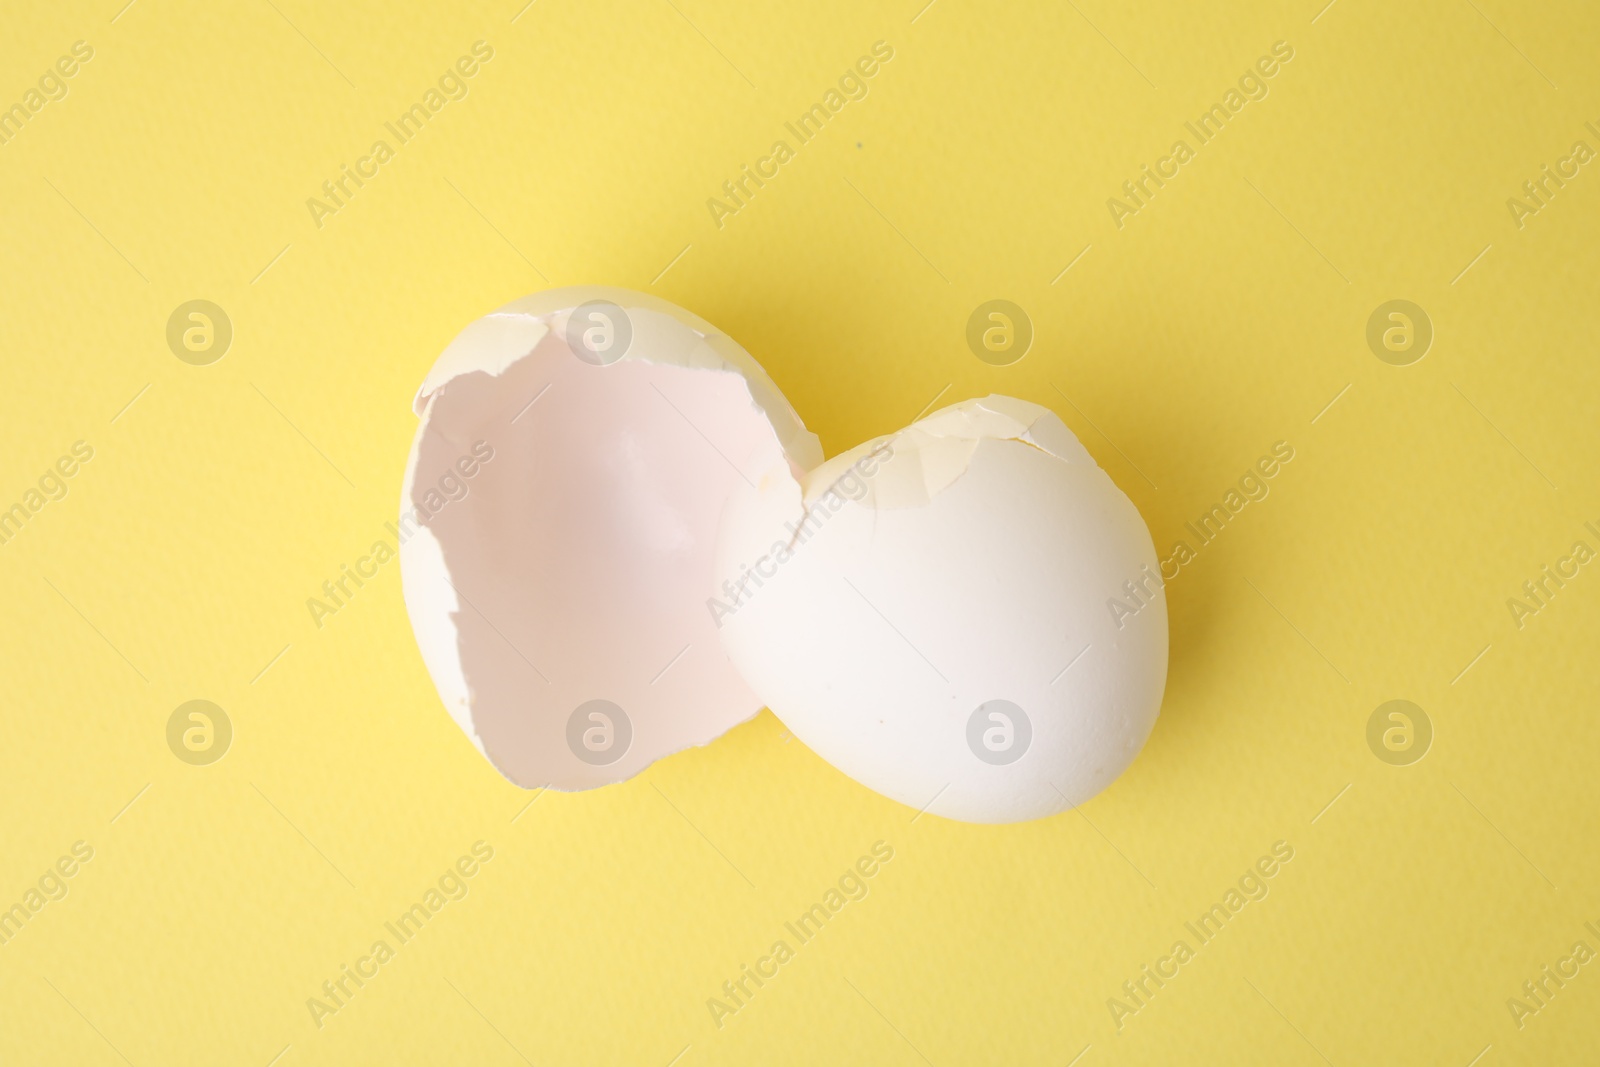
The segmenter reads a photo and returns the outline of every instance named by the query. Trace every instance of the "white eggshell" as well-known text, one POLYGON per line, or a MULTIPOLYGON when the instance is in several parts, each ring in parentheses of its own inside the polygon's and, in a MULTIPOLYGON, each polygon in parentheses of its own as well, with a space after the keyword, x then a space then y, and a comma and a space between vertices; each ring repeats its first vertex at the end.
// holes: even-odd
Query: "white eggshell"
POLYGON ((420 422, 405 476, 399 526, 405 599, 421 653, 448 710, 493 764, 518 785, 581 789, 625 779, 665 755, 715 738, 763 706, 730 665, 705 606, 718 523, 727 495, 781 456, 802 470, 820 461, 818 444, 753 358, 703 320, 654 297, 619 289, 561 289, 524 298, 471 324, 445 349, 417 395, 420 422), (606 309, 605 337, 622 339, 601 358, 584 348, 585 304, 606 309))
POLYGON ((1157 718, 1167 669, 1167 616, 1153 544, 1139 513, 1054 414, 1036 405, 996 396, 959 404, 829 461, 797 481, 789 467, 773 460, 756 488, 737 486, 722 520, 712 604, 724 646, 751 687, 803 742, 855 780, 909 806, 967 822, 996 823, 1040 818, 1081 803, 1107 787, 1135 758, 1157 718), (1112 597, 1133 606, 1124 582, 1144 583, 1140 610, 1117 620, 1107 604, 1112 597))

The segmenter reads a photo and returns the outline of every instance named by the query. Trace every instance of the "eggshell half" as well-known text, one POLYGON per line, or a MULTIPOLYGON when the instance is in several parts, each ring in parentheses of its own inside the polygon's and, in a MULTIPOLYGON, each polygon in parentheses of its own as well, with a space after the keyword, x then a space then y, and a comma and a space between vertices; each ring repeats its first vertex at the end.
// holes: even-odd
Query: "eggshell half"
POLYGON ((913 808, 976 823, 1014 822, 1055 814, 1102 791, 1130 764, 1153 729, 1167 668, 1167 614, 1152 540, 1137 510, 1052 412, 1024 401, 995 396, 948 407, 891 436, 866 443, 799 477, 775 457, 755 487, 737 486, 725 512, 717 554, 713 607, 724 646, 752 688, 803 742, 855 780, 913 808), (1139 611, 1118 617, 1107 604, 1114 597, 1132 606, 1125 581, 1142 590, 1139 611))
POLYGON ((625 779, 669 753, 712 740, 763 706, 730 664, 705 605, 718 522, 727 496, 779 459, 799 472, 820 462, 820 448, 754 358, 708 323, 660 299, 621 289, 585 287, 526 296, 469 325, 443 352, 417 394, 415 409, 421 417, 401 492, 400 555, 406 603, 420 650, 447 709, 487 758, 518 786, 583 789, 625 779))

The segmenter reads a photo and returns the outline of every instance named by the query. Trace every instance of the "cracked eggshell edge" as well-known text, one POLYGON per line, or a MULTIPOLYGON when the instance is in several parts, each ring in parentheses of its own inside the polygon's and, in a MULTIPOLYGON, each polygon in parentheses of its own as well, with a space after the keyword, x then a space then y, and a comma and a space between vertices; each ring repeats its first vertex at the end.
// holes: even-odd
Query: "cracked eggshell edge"
MULTIPOLYGON (((532 352, 553 329, 564 329, 570 311, 593 300, 606 300, 627 311, 663 316, 691 332, 684 345, 648 355, 632 350, 621 358, 738 374, 744 381, 752 403, 766 417, 791 475, 815 468, 823 461, 820 441, 804 424, 762 366, 741 346, 699 316, 652 295, 617 287, 584 286, 555 289, 525 296, 473 321, 462 329, 438 357, 419 388, 411 406, 420 421, 407 458, 400 495, 400 517, 410 509, 419 455, 435 400, 450 381, 464 374, 483 372, 497 377, 532 352)), ((397 541, 403 596, 419 652, 449 714, 484 758, 493 763, 474 722, 471 688, 466 679, 459 646, 459 632, 452 619, 461 610, 439 539, 421 523, 397 541)), ((727 730, 683 748, 702 747, 722 736, 727 730)), ((671 325, 657 321, 653 333, 671 325)), ((760 713, 759 706, 741 723, 760 713)))

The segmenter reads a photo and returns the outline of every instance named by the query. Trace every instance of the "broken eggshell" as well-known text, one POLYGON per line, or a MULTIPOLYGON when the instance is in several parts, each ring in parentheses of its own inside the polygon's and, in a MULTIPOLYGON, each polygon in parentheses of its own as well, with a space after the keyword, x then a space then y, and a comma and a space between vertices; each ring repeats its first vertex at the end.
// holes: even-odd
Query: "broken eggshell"
POLYGON ((585 286, 544 292, 515 301, 467 326, 440 355, 416 396, 417 430, 401 493, 400 556, 406 605, 423 658, 449 712, 501 773, 519 786, 583 789, 623 780, 676 750, 707 743, 764 706, 729 663, 704 604, 719 518, 729 493, 780 456, 798 472, 821 462, 819 444, 752 356, 705 321, 659 298, 621 289, 585 286))
POLYGON ((750 685, 799 739, 856 781, 914 808, 978 824, 1021 821, 1058 813, 1101 792, 1132 762, 1154 726, 1164 687, 1168 656, 1166 608, 1151 536, 1136 509, 1052 411, 1012 398, 992 396, 947 407, 890 436, 871 441, 798 475, 775 448, 754 487, 738 484, 723 516, 711 604, 725 648, 750 685), (1139 611, 1117 620, 1107 606, 1109 598, 1127 598, 1129 581, 1138 591, 1139 611))

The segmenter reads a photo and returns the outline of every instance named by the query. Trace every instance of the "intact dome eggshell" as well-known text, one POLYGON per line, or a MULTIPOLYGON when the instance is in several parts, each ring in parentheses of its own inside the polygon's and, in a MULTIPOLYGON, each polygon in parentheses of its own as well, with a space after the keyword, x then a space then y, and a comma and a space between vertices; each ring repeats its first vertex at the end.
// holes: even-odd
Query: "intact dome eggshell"
POLYGON ((484 755, 509 779, 522 787, 588 788, 625 779, 672 752, 707 743, 763 707, 729 662, 704 605, 719 518, 731 489, 752 481, 778 457, 798 472, 820 462, 820 447, 751 355, 705 321, 656 297, 620 289, 584 286, 525 296, 469 325, 443 352, 416 395, 419 423, 402 490, 400 557, 406 603, 420 651, 448 710, 484 755))
POLYGON ((800 476, 773 461, 755 486, 736 486, 719 534, 713 604, 724 646, 748 682, 793 733, 834 766, 868 787, 919 810, 974 823, 1012 822, 1048 816, 1080 803, 1104 789, 1130 764, 1151 732, 1159 710, 1167 668, 1167 615, 1153 543, 1136 509, 1052 411, 1012 398, 993 396, 944 408, 896 434, 868 442, 800 476), (1106 604, 1111 597, 1126 599, 1130 580, 1141 591, 1141 610, 1118 621, 1106 604))

